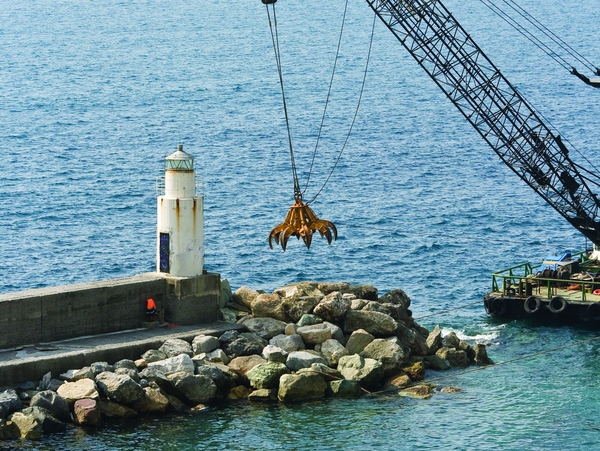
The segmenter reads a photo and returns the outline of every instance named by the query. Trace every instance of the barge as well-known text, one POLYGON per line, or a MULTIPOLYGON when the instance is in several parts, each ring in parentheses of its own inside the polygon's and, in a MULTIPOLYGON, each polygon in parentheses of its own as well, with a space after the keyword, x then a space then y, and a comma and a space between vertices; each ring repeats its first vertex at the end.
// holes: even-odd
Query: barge
POLYGON ((547 257, 542 264, 535 266, 529 263, 520 264, 492 274, 492 291, 485 295, 484 304, 486 311, 491 316, 505 319, 522 318, 532 318, 565 322, 582 322, 595 327, 600 326, 600 261, 590 257, 591 253, 586 251, 573 254, 567 252, 547 257))

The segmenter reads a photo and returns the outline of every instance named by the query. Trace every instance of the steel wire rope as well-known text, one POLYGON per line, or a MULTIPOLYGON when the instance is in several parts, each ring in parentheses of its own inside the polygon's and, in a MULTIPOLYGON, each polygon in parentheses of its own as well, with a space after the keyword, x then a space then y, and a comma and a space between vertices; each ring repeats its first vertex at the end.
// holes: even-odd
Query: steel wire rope
POLYGON ((515 2, 512 0, 501 0, 505 3, 518 14, 558 45, 564 50, 593 72, 599 70, 596 66, 555 33, 543 24, 515 2))
POLYGON ((346 0, 343 15, 341 27, 339 35, 335 58, 326 99, 315 146, 310 166, 306 183, 302 194, 304 194, 308 188, 320 140, 331 93, 339 55, 347 12, 348 4, 348 0, 346 0))
POLYGON ((275 3, 272 3, 273 15, 273 21, 271 21, 271 15, 269 11, 269 4, 265 3, 269 24, 276 61, 281 89, 284 113, 286 125, 289 147, 294 183, 294 197, 301 196, 301 192, 297 176, 297 172, 293 150, 291 134, 285 93, 283 81, 281 58, 278 35, 277 24, 275 9, 275 3))
POLYGON ((374 33, 377 17, 374 13, 369 45, 361 87, 357 104, 353 118, 344 142, 336 160, 330 172, 322 186, 311 200, 307 204, 313 203, 317 198, 326 186, 339 162, 348 142, 357 118, 363 94, 366 81, 374 36, 374 33))

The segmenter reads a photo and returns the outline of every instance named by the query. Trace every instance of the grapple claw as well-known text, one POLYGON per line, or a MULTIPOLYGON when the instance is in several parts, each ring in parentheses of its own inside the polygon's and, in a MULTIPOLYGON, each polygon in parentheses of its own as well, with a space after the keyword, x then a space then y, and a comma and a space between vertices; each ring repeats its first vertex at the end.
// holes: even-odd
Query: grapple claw
POLYGON ((337 230, 335 226, 332 222, 324 220, 320 220, 308 205, 302 202, 302 196, 298 194, 295 198, 295 203, 291 207, 286 216, 284 222, 275 227, 270 233, 269 238, 269 245, 272 249, 272 240, 281 245, 285 252, 290 235, 294 236, 298 239, 302 239, 309 250, 314 232, 318 231, 321 237, 326 237, 328 244, 337 239, 337 230))

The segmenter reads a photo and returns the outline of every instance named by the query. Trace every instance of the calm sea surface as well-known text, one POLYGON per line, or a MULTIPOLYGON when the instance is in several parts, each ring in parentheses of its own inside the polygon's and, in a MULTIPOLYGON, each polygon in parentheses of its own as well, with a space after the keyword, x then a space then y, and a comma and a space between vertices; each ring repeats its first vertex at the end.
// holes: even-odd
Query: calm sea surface
MULTIPOLYGON (((309 252, 294 240, 285 252, 267 247, 268 231, 282 221, 292 201, 292 179, 277 75, 265 8, 260 1, 104 0, 7 0, 0 2, 0 231, 0 293, 126 276, 155 270, 155 179, 162 174, 163 159, 181 143, 195 157, 205 196, 206 270, 220 273, 235 289, 243 285, 270 291, 287 283, 308 279, 373 284, 382 292, 399 287, 411 296, 415 318, 479 301, 490 287, 492 271, 530 260, 539 260, 556 249, 580 250, 585 240, 505 167, 381 23, 377 23, 366 85, 355 128, 333 177, 313 206, 318 215, 337 224, 340 238, 330 246, 316 237, 309 252)), ((438 394, 426 402, 387 396, 350 401, 334 400, 291 406, 220 405, 198 414, 109 424, 97 431, 75 430, 21 446, 27 449, 101 450, 116 449, 328 450, 333 449, 474 449, 537 450, 596 449, 600 441, 600 342, 592 342, 468 374, 449 373, 440 384, 461 387, 461 394, 438 394)), ((447 0, 446 5, 515 86, 570 141, 573 158, 598 166, 599 91, 584 85, 476 1, 447 0)), ((282 62, 300 181, 305 184, 327 93, 345 1, 282 0, 277 5, 282 62)), ((357 104, 373 18, 365 1, 351 0, 329 106, 307 197, 311 198, 322 185, 343 144, 357 104)), ((420 320, 428 329, 438 325, 469 340, 487 343, 491 359, 502 362, 595 337, 597 331, 492 321, 480 304, 420 320)), ((520 4, 599 66, 597 34, 600 15, 597 0, 520 0, 520 4)))

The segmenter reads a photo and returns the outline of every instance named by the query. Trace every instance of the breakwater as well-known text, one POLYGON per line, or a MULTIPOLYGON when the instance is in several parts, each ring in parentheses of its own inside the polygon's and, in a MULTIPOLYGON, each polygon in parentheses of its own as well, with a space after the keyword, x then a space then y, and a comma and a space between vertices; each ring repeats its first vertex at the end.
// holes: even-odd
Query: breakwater
POLYGON ((433 386, 419 383, 426 380, 426 369, 443 370, 475 364, 490 364, 484 344, 472 346, 451 333, 443 337, 439 326, 430 331, 412 319, 409 297, 401 290, 393 290, 380 297, 374 286, 333 283, 301 282, 265 294, 244 286, 221 299, 223 316, 231 321, 231 329, 221 333, 195 335, 192 339, 172 338, 166 340, 156 349, 149 349, 137 358, 108 362, 96 362, 81 368, 73 368, 59 375, 46 374, 40 381, 26 381, 0 394, 0 437, 5 439, 40 438, 43 434, 66 430, 69 424, 100 425, 104 418, 125 417, 202 409, 217 399, 245 399, 255 402, 296 402, 329 397, 356 397, 379 390, 392 390, 407 396, 426 398, 434 395, 433 386))

